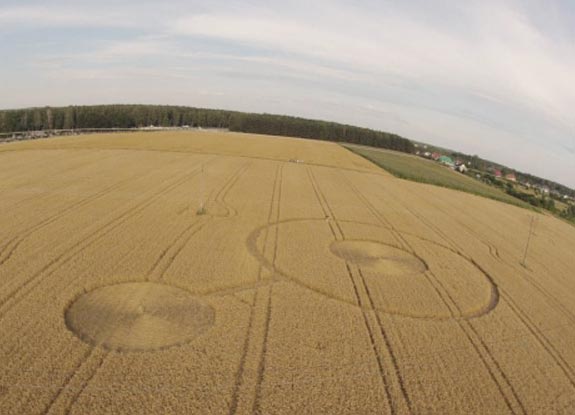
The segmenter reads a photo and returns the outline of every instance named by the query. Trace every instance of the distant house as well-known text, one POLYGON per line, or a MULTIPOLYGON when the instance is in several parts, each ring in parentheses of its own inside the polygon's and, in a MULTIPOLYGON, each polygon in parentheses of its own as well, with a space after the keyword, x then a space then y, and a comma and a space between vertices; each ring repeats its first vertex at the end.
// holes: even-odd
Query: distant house
POLYGON ((466 173, 468 169, 466 165, 464 163, 460 163, 460 164, 455 166, 455 170, 459 171, 461 173, 466 173))
POLYGON ((441 156, 442 155, 436 152, 433 152, 431 155, 431 157, 432 159, 438 161, 441 156))
POLYGON ((497 178, 502 178, 503 176, 501 170, 495 169, 494 172, 494 176, 497 178))
POLYGON ((542 193, 547 194, 551 191, 550 190, 547 186, 545 186, 538 185, 533 187, 537 188, 535 189, 542 193))
POLYGON ((425 158, 426 157, 429 158, 431 157, 431 153, 427 151, 423 154, 425 158))
POLYGON ((465 163, 461 160, 460 159, 456 159, 454 167, 455 170, 461 173, 466 173, 468 169, 465 163))
POLYGON ((506 175, 505 174, 505 179, 510 181, 515 182, 517 181, 516 177, 514 173, 510 173, 506 175))
POLYGON ((439 157, 438 161, 443 164, 454 168, 455 164, 451 158, 447 156, 444 155, 439 157))

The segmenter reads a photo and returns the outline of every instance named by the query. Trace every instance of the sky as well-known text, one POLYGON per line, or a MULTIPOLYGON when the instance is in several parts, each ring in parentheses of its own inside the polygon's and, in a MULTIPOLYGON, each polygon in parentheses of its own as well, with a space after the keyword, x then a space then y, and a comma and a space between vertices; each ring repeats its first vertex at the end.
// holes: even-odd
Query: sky
POLYGON ((285 114, 342 122, 391 132, 416 140, 474 154, 575 188, 575 3, 571 0, 417 0, 293 1, 175 0, 165 1, 1 0, 0 11, 0 108, 118 103, 171 104, 285 114))

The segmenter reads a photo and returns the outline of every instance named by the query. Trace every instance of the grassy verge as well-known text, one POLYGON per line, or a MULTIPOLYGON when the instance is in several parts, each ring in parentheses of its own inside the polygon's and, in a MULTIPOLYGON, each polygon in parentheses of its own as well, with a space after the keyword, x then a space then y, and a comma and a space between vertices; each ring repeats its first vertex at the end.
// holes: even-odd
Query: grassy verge
POLYGON ((345 148, 369 160, 390 173, 399 178, 453 189, 477 195, 535 211, 540 211, 529 204, 511 196, 499 189, 452 170, 435 162, 412 155, 362 146, 342 144, 345 148))

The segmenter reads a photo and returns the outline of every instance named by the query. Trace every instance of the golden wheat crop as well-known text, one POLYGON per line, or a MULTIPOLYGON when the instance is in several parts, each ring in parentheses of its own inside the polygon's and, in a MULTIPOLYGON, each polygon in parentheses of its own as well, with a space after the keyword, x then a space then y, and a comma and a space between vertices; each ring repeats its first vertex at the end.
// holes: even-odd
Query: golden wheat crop
POLYGON ((0 414, 158 413, 199 414, 504 414, 575 413, 575 228, 556 219, 464 193, 396 179, 365 160, 332 143, 242 134, 206 132, 161 132, 80 136, 1 145, 0 157, 0 414))

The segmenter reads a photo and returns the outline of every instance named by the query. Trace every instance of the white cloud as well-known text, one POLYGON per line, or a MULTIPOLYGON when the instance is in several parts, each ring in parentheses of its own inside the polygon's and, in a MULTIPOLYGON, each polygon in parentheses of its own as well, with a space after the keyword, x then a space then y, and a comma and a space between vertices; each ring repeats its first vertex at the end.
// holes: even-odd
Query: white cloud
POLYGON ((465 15, 470 22, 468 34, 454 33, 448 25, 430 24, 393 11, 374 16, 361 10, 346 8, 326 12, 323 16, 310 14, 307 10, 292 11, 292 15, 270 13, 268 9, 251 9, 245 14, 218 12, 178 18, 172 27, 173 33, 222 39, 249 45, 342 63, 375 74, 391 74, 429 84, 473 90, 480 96, 490 96, 499 101, 532 108, 565 123, 575 122, 569 108, 575 103, 575 46, 571 45, 555 45, 546 38, 527 20, 526 16, 502 3, 487 2, 470 6, 465 15))
POLYGON ((90 12, 84 11, 78 11, 73 8, 68 9, 55 7, 41 6, 21 6, 17 7, 0 8, 0 25, 3 25, 4 30, 8 27, 20 27, 24 26, 35 27, 93 27, 130 26, 130 23, 124 18, 99 10, 90 12))

